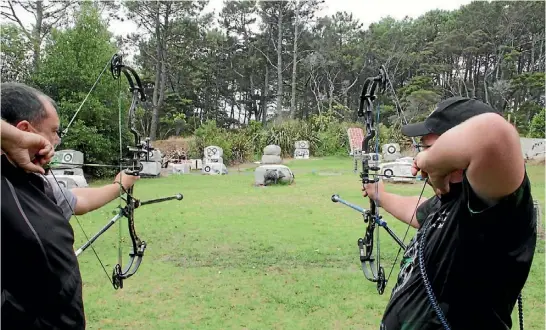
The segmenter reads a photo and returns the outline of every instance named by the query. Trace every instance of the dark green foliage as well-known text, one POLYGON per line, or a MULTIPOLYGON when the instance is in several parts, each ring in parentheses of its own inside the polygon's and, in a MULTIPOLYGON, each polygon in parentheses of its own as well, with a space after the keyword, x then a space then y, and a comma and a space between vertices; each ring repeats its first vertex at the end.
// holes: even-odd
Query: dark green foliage
POLYGON ((546 108, 542 108, 541 111, 534 115, 529 127, 528 137, 535 138, 545 138, 545 126, 546 108))
POLYGON ((295 141, 306 140, 310 142, 310 155, 317 157, 335 155, 347 155, 349 150, 347 131, 348 127, 362 127, 362 124, 341 122, 330 113, 312 116, 308 122, 300 119, 274 122, 264 126, 260 123, 253 121, 244 128, 236 130, 228 130, 216 127, 216 121, 208 121, 195 131, 194 138, 190 146, 190 157, 201 158, 205 147, 209 145, 216 145, 224 148, 224 161, 231 164, 246 161, 252 161, 260 159, 266 146, 271 144, 280 145, 282 152, 282 157, 287 158, 293 157, 295 141))
MULTIPOLYGON (((127 91, 127 84, 123 79, 120 87, 112 77, 109 70, 109 62, 116 50, 115 46, 108 41, 110 34, 105 23, 101 21, 98 11, 94 6, 87 4, 82 6, 73 28, 62 31, 53 31, 50 41, 44 51, 39 70, 32 75, 32 83, 56 101, 61 122, 61 128, 66 127, 86 97, 102 70, 106 70, 85 102, 58 149, 75 149, 84 153, 86 163, 117 164, 120 156, 119 128, 122 124, 124 138, 122 144, 124 151, 128 144, 127 111, 129 107, 130 95, 127 91), (119 116, 119 90, 124 97, 121 101, 121 124, 119 116)), ((101 168, 85 168, 86 172, 95 175, 114 174, 112 170, 101 168)))

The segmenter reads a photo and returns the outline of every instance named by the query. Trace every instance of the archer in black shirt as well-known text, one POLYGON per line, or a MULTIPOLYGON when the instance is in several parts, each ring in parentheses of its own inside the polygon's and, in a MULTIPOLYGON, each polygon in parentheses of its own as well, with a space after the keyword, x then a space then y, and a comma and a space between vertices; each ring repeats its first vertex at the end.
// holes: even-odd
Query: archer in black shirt
POLYGON ((405 197, 385 192, 382 183, 366 185, 364 195, 376 200, 384 210, 419 230, 404 252, 399 275, 380 325, 382 330, 405 329, 409 330, 452 329, 508 329, 512 327, 511 313, 529 274, 536 245, 536 220, 530 186, 516 130, 488 105, 475 99, 453 97, 440 103, 435 110, 424 122, 404 126, 401 132, 410 137, 420 136, 423 149, 415 158, 412 171, 414 175, 420 171, 437 195, 427 200, 421 197, 405 197))

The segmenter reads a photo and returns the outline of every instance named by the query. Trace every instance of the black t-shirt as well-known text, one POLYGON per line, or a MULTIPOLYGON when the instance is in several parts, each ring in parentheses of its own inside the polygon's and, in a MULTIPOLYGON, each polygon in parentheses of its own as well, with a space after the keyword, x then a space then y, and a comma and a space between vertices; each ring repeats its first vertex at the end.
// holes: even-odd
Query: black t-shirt
POLYGON ((44 180, 37 175, 25 172, 19 168, 14 167, 3 154, 1 161, 1 264, 2 308, 1 323, 2 329, 85 329, 85 320, 82 293, 82 285, 78 262, 73 250, 74 236, 72 228, 60 209, 51 198, 44 186, 44 180))
POLYGON ((482 330, 510 329, 512 324, 511 313, 529 273, 536 245, 536 221, 529 179, 526 174, 524 180, 516 191, 489 208, 474 193, 466 178, 460 184, 452 184, 449 193, 440 197, 433 197, 421 205, 416 214, 421 228, 408 246, 401 262, 401 269, 381 324, 381 330, 420 330, 443 329, 428 297, 420 270, 418 255, 423 228, 427 227, 423 252, 427 274, 434 293, 451 329, 482 330))

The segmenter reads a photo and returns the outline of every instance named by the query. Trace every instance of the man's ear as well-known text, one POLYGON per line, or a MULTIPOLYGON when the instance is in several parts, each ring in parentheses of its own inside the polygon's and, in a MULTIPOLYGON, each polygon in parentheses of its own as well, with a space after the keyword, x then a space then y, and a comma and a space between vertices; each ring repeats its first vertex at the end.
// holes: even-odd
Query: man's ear
POLYGON ((19 122, 14 126, 16 127, 20 130, 28 132, 31 132, 31 125, 28 121, 24 120, 23 120, 19 122))

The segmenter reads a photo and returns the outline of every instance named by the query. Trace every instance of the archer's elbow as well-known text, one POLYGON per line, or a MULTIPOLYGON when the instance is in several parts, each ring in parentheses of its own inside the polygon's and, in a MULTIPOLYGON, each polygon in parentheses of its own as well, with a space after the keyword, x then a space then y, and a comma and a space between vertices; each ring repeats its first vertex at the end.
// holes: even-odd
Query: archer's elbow
POLYGON ((513 192, 521 183, 524 177, 525 167, 523 156, 521 149, 520 138, 517 130, 500 115, 492 114, 488 114, 479 119, 483 121, 479 127, 480 131, 476 133, 471 161, 467 172, 467 176, 471 185, 477 194, 486 199, 496 200, 505 196, 513 192))
POLYGON ((74 208, 74 212, 76 216, 84 215, 85 214, 91 211, 91 207, 90 206, 84 198, 78 198, 76 204, 74 208))
POLYGON ((490 161, 514 161, 519 158, 523 161, 523 157, 521 150, 520 138, 516 128, 503 118, 501 115, 490 113, 488 114, 480 115, 481 124, 478 128, 479 136, 480 136, 479 143, 483 144, 481 150, 490 161))

